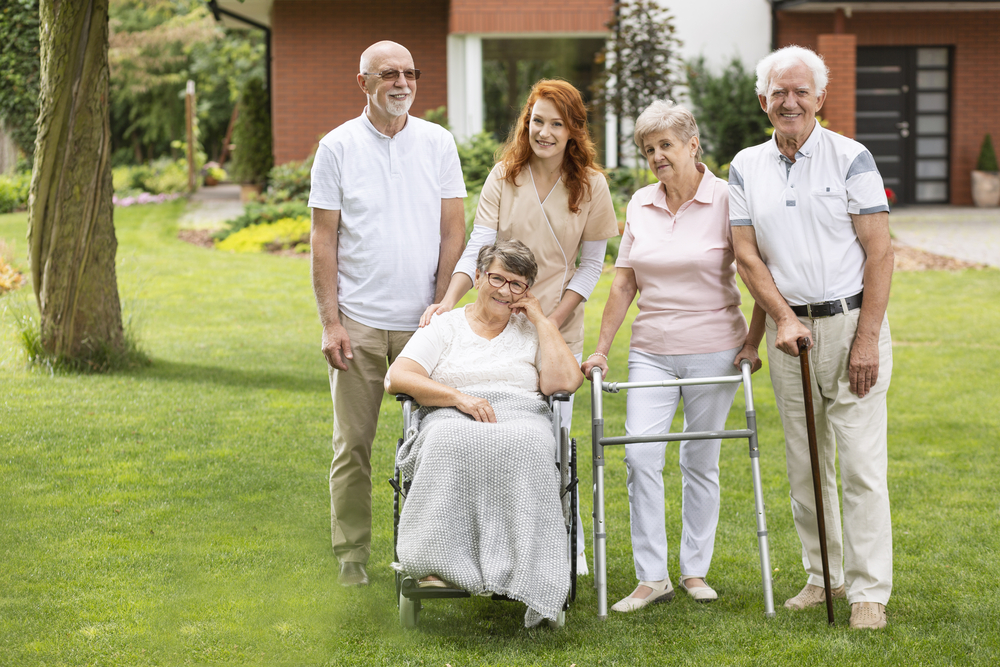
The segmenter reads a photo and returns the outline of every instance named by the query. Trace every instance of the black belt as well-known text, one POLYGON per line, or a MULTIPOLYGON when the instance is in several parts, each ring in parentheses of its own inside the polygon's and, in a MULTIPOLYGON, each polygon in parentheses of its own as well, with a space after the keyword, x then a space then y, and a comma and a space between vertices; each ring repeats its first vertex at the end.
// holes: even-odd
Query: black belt
POLYGON ((862 304, 863 296, 863 292, 860 292, 855 295, 842 299, 804 305, 795 306, 791 306, 792 311, 798 316, 802 316, 812 318, 822 318, 840 314, 845 312, 844 305, 848 311, 859 308, 862 304))

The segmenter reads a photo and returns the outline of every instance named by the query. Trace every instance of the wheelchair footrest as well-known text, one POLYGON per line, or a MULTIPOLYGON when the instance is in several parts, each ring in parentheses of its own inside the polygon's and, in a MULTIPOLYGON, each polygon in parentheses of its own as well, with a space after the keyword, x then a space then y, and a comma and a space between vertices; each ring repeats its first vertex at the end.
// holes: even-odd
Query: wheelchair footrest
POLYGON ((418 582, 410 577, 405 577, 401 584, 401 592, 403 596, 409 599, 453 598, 471 597, 470 592, 460 589, 454 588, 426 587, 422 588, 418 586, 418 582))

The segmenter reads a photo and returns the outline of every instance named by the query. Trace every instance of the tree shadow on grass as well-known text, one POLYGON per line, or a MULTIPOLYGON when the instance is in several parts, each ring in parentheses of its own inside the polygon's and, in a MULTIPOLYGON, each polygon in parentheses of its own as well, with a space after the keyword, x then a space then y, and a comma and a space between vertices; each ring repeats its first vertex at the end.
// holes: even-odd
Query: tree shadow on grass
POLYGON ((123 373, 137 378, 154 379, 175 382, 202 384, 212 384, 253 389, 273 389, 296 392, 311 393, 329 393, 330 389, 327 377, 318 373, 302 374, 285 373, 257 370, 244 370, 226 367, 181 362, 154 358, 150 366, 123 373))

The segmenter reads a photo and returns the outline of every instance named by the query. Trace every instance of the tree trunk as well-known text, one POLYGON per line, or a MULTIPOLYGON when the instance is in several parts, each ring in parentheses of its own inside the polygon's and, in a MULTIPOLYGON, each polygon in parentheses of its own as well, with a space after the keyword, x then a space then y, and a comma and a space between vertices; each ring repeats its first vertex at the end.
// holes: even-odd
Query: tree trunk
POLYGON ((108 40, 108 0, 42 0, 40 7, 41 95, 29 217, 29 237, 32 280, 41 316, 41 341, 46 351, 58 357, 84 357, 101 349, 122 350, 123 332, 115 269, 117 241, 113 224, 112 185, 110 151, 108 40))

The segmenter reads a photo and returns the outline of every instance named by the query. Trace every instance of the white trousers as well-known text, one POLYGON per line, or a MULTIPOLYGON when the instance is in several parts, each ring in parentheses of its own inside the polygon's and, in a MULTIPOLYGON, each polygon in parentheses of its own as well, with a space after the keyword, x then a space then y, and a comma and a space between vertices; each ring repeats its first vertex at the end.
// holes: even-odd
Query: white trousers
MULTIPOLYGON (((682 576, 705 577, 710 567, 719 512, 719 468, 720 440, 680 441, 679 461, 682 478, 682 527, 679 559, 682 576)), ((668 578, 663 471, 667 443, 626 444, 627 480, 633 553, 637 579, 647 581, 659 581, 668 578)), ((679 403, 683 398, 684 432, 723 430, 738 384, 729 384, 678 387, 629 389, 627 398, 626 434, 630 436, 668 433, 679 403)), ((740 347, 715 353, 663 356, 631 350, 629 356, 629 382, 658 381, 685 378, 737 375, 741 372, 732 364, 740 347)))
MULTIPOLYGON (((845 584, 849 603, 868 601, 887 604, 892 589, 892 536, 887 480, 887 421, 886 398, 892 371, 892 351, 888 320, 884 317, 879 336, 879 368, 877 382, 864 398, 858 398, 849 388, 848 361, 856 333, 860 310, 819 319, 799 318, 812 332, 814 345, 809 356, 820 475, 823 487, 824 512, 832 588, 845 584), (843 492, 843 531, 837 497, 836 460, 839 454, 843 492)), ((770 316, 766 322, 769 369, 785 434, 787 463, 793 518, 803 549, 802 557, 810 585, 823 586, 822 568, 799 358, 778 351, 774 346, 777 329, 770 316)))

